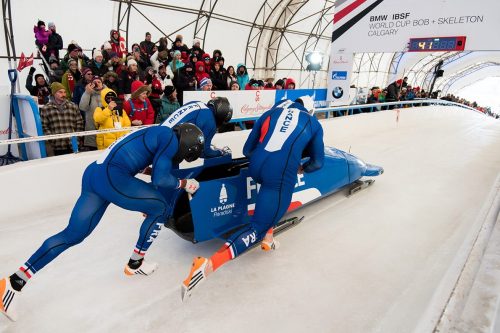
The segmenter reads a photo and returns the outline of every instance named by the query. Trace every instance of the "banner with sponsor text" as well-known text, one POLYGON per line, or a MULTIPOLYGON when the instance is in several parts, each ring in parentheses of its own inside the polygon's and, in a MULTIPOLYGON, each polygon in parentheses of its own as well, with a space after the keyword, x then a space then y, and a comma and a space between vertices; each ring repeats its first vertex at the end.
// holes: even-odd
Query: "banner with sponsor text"
POLYGON ((334 106, 349 104, 350 100, 349 92, 352 68, 353 66, 353 53, 343 49, 335 49, 332 44, 329 67, 328 78, 328 85, 327 100, 331 101, 334 106))
POLYGON ((356 53, 361 52, 435 51, 492 50, 500 50, 500 44, 498 34, 500 30, 500 0, 482 0, 478 1, 462 0, 426 0, 412 1, 390 0, 344 0, 336 2, 333 27, 332 42, 336 49, 346 49, 356 53))
POLYGON ((187 91, 183 92, 183 99, 184 103, 192 101, 200 101, 206 103, 211 99, 220 96, 228 98, 230 103, 233 108, 233 114, 232 121, 238 121, 255 119, 271 108, 275 103, 283 99, 287 99, 294 100, 302 96, 307 95, 311 96, 315 102, 315 107, 322 107, 326 106, 326 89, 298 89, 294 90, 245 90, 233 91, 229 90, 219 91, 187 91))

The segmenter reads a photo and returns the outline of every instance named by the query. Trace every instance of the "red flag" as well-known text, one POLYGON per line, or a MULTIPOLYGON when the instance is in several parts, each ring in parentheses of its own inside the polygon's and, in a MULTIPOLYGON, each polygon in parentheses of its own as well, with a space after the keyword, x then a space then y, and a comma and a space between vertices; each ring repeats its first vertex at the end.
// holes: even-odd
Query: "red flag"
POLYGON ((27 59, 25 56, 23 52, 22 52, 20 57, 17 69, 19 72, 23 70, 25 68, 33 65, 34 60, 34 56, 33 52, 27 59))
POLYGON ((34 61, 34 54, 32 53, 26 60, 25 67, 29 67, 33 65, 34 61))
POLYGON ((26 62, 24 53, 22 52, 19 60, 17 69, 20 73, 24 67, 24 63, 26 62))

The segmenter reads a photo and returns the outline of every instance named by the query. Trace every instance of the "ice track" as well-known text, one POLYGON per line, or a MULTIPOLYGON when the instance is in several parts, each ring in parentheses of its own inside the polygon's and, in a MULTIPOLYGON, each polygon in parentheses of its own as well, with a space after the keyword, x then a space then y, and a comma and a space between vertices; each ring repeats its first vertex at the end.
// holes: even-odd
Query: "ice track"
MULTIPOLYGON (((431 332, 446 304, 488 212, 497 209, 500 165, 500 122, 470 111, 452 107, 427 107, 402 110, 396 123, 397 110, 321 121, 325 131, 325 144, 349 151, 367 162, 383 166, 386 172, 369 188, 349 198, 339 193, 299 210, 295 215, 306 215, 303 222, 279 236, 281 247, 274 253, 264 253, 256 249, 221 268, 184 304, 180 297, 180 284, 187 274, 192 258, 197 255, 208 256, 221 245, 219 240, 194 245, 181 239, 169 230, 164 230, 148 253, 147 259, 159 262, 159 269, 150 277, 126 277, 122 272, 135 243, 142 217, 139 213, 125 211, 111 205, 100 224, 84 243, 65 252, 32 279, 20 298, 20 319, 15 324, 0 316, 0 332, 257 332, 431 332)), ((10 182, 11 189, 2 195, 2 212, 0 219, 0 275, 5 276, 16 270, 45 238, 64 228, 79 190, 81 171, 97 154, 84 153, 0 168, 0 183, 10 182), (58 181, 70 187, 60 199, 42 209, 35 202, 44 200, 44 194, 59 189, 58 181), (81 160, 79 167, 65 167, 69 160, 81 160), (51 162, 50 172, 43 166, 51 162)), ((230 144, 235 156, 240 155, 247 132, 233 132, 216 136, 214 144, 221 146, 230 144)))

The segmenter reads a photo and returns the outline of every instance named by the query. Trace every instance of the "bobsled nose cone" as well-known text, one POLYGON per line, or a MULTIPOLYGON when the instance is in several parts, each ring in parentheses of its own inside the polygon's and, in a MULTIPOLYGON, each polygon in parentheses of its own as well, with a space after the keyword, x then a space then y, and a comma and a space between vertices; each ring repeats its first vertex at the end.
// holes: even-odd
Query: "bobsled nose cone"
POLYGON ((381 167, 375 165, 367 164, 366 165, 366 169, 363 175, 364 176, 376 176, 381 175, 384 171, 385 170, 381 167))

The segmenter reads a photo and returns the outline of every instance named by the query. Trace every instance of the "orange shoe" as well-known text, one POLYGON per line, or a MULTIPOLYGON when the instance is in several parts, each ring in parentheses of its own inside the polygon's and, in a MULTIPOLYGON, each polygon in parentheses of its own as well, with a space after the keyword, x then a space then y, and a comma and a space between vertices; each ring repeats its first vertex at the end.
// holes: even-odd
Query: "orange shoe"
POLYGON ((194 258, 190 272, 187 278, 183 282, 181 286, 181 295, 182 301, 191 296, 192 291, 195 287, 200 285, 206 278, 207 274, 206 274, 205 270, 209 262, 207 258, 202 257, 194 258))
POLYGON ((275 250, 279 248, 280 244, 277 240, 273 238, 274 239, 270 242, 266 241, 263 240, 261 243, 261 248, 264 252, 265 251, 275 250))
POLYGON ((0 280, 0 312, 4 313, 11 321, 17 321, 17 310, 16 312, 17 304, 17 299, 19 298, 20 292, 13 289, 10 283, 10 279, 7 277, 0 280))
POLYGON ((143 261, 141 265, 137 269, 133 269, 128 266, 128 264, 126 265, 124 269, 124 273, 128 276, 139 275, 143 275, 147 276, 152 274, 158 267, 158 264, 154 262, 149 262, 143 261))

